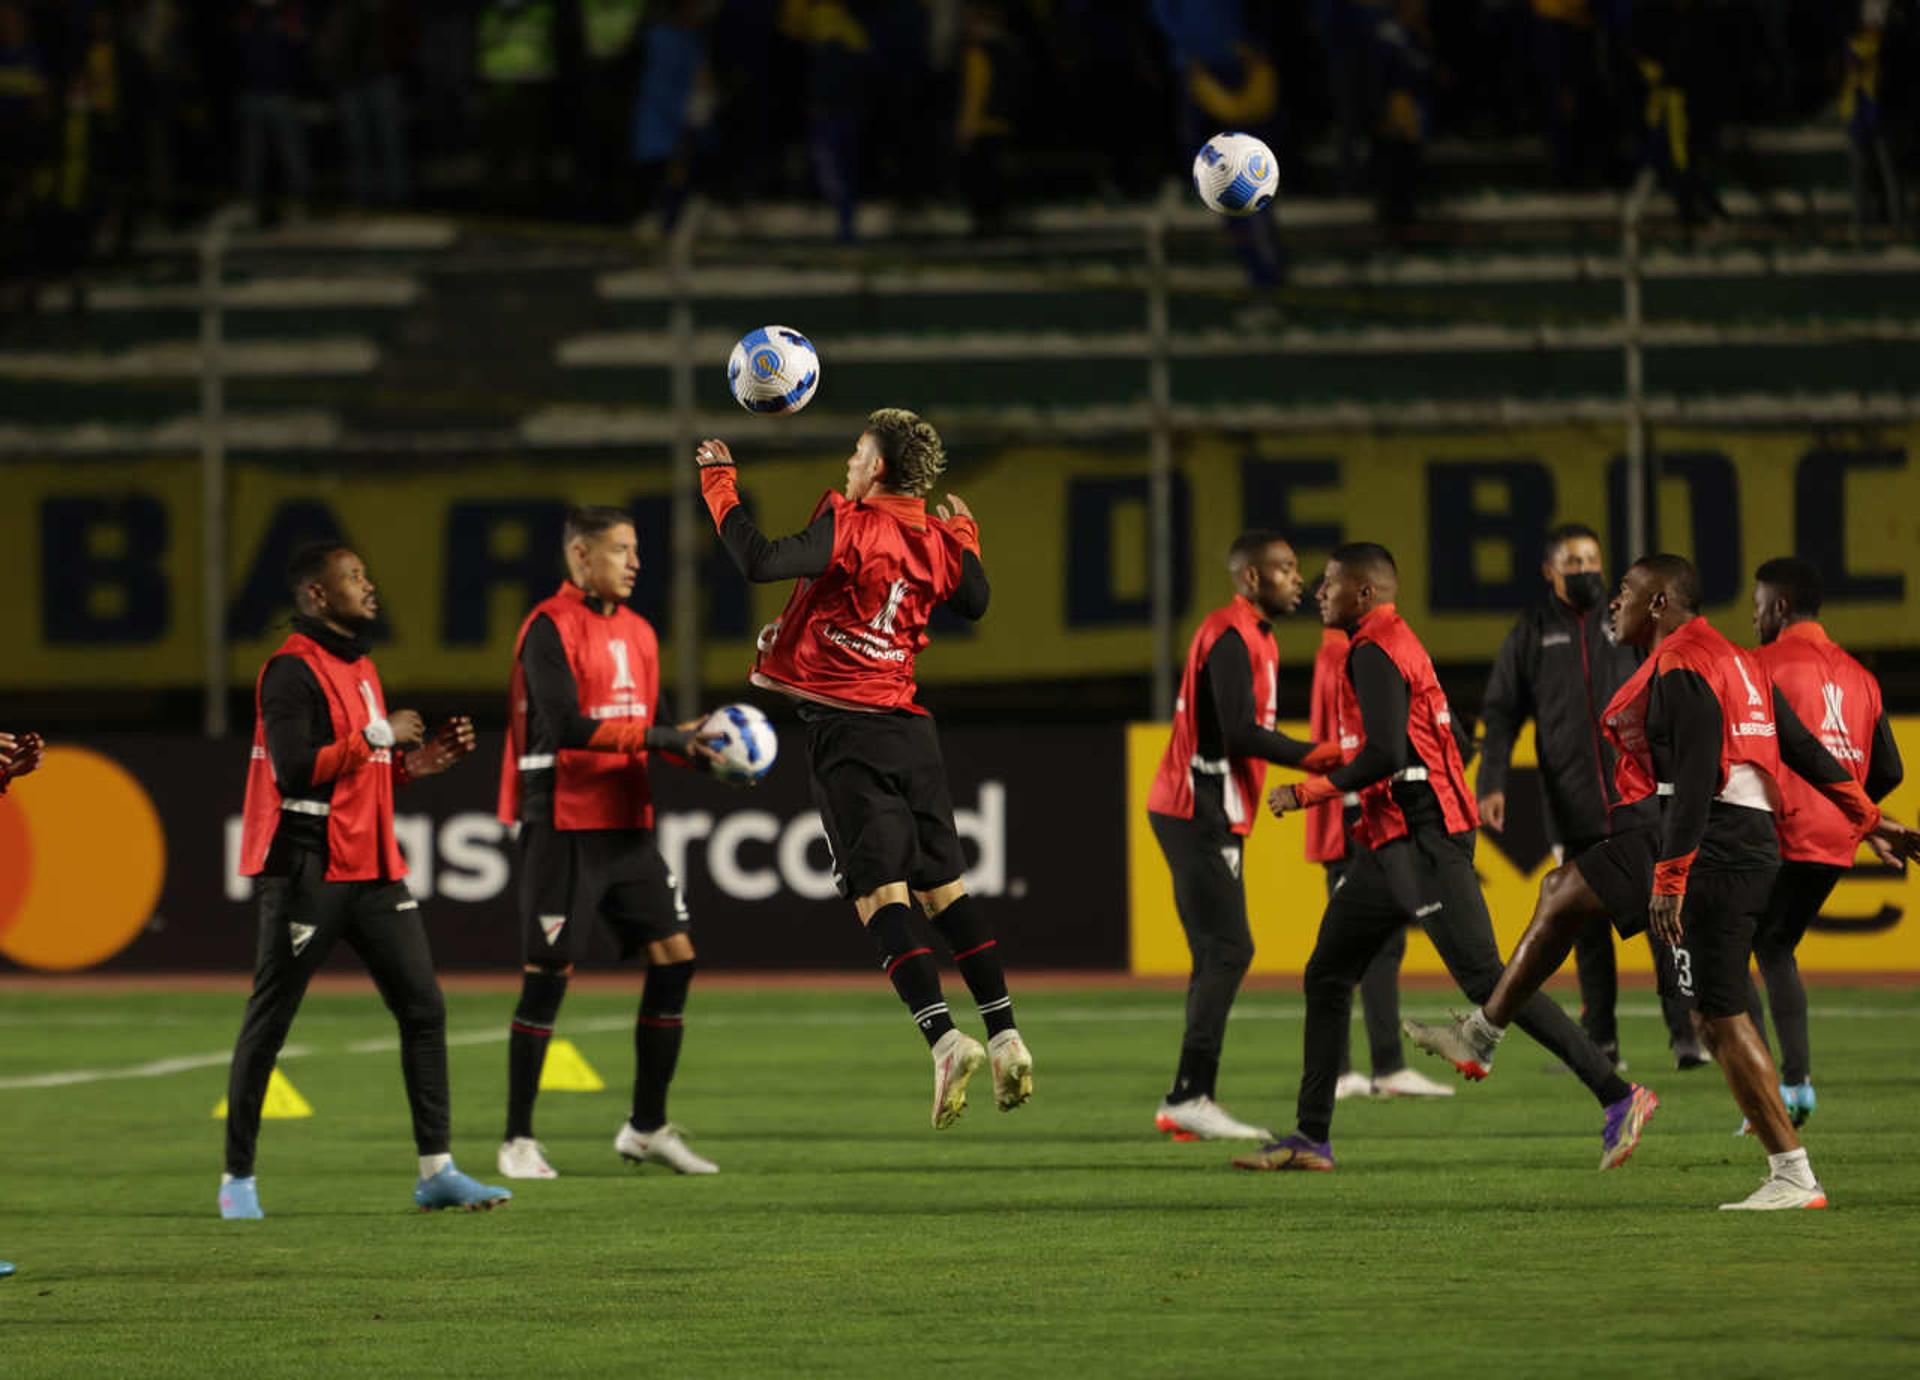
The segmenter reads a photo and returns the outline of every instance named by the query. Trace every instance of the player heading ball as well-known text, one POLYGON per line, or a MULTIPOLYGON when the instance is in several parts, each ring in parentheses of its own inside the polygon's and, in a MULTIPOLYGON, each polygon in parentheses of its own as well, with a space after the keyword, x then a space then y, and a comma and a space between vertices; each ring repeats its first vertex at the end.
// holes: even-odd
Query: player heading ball
POLYGON ((795 698, 806 730, 812 789, 832 851, 836 881, 875 943, 881 963, 931 1048, 934 1064, 933 1127, 944 1130, 963 1112, 969 1078, 991 1057, 997 1104, 1008 1111, 1030 1097, 1032 1058, 1017 1031, 996 940, 961 879, 965 866, 934 722, 917 700, 913 666, 934 609, 944 604, 971 621, 983 617, 990 597, 976 522, 957 494, 930 516, 924 498, 946 466, 937 430, 912 412, 890 408, 872 412, 846 463, 845 490, 823 494, 805 530, 769 540, 739 501, 734 458, 724 441, 705 440, 696 453, 704 498, 730 556, 752 582, 798 579, 784 613, 760 635, 752 682, 795 698), (987 1048, 953 1026, 932 951, 916 938, 909 906, 915 899, 952 952, 990 1035, 987 1048))

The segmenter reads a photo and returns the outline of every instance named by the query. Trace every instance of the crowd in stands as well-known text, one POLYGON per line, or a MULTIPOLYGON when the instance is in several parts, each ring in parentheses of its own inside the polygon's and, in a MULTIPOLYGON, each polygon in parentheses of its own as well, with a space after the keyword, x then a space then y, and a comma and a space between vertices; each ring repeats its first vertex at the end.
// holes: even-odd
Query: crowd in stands
POLYGON ((1383 224, 1400 230, 1416 218, 1426 150, 1434 138, 1536 139, 1542 169, 1558 187, 1621 187, 1638 167, 1653 167, 1694 221, 1714 216, 1717 138, 1727 125, 1824 119, 1847 129, 1862 217, 1903 222, 1920 135, 1920 0, 0 0, 0 278, 59 277, 83 254, 122 252, 137 224, 186 222, 225 201, 246 200, 268 221, 356 207, 411 206, 624 223, 646 211, 669 223, 686 197, 824 199, 850 238, 862 201, 961 199, 987 234, 1019 203, 1061 196, 1143 196, 1183 169, 1191 148, 1218 127, 1259 131, 1279 150, 1290 193, 1372 195, 1383 224))

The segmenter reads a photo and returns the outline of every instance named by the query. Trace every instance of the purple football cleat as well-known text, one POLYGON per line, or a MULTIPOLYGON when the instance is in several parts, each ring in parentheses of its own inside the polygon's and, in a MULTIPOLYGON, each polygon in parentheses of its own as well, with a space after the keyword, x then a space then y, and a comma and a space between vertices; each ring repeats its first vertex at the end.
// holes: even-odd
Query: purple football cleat
POLYGON ((1315 1142, 1297 1133, 1280 1140, 1264 1145, 1257 1154, 1235 1157, 1232 1161, 1233 1167, 1255 1171, 1331 1171, 1337 1166, 1329 1142, 1315 1142))
POLYGON ((1603 1133, 1603 1155, 1599 1166, 1601 1170, 1617 1167, 1625 1162, 1636 1148, 1646 1124, 1659 1104, 1659 1099, 1649 1088, 1632 1084, 1630 1095, 1608 1106, 1605 1110, 1603 1133))

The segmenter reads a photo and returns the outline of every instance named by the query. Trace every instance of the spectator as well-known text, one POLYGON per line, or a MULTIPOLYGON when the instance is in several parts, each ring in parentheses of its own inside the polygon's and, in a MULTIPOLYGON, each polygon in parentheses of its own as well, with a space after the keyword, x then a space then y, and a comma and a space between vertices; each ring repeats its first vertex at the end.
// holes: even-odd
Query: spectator
POLYGON ((1540 85, 1541 108, 1549 142, 1554 180, 1561 186, 1573 186, 1589 180, 1606 180, 1610 171, 1606 165, 1610 117, 1603 105, 1599 47, 1590 0, 1532 0, 1534 62, 1540 85))
POLYGON ((140 166, 140 196, 148 209, 171 221, 184 210, 179 173, 181 146, 191 90, 202 85, 196 78, 190 37, 185 26, 180 0, 135 0, 127 14, 127 32, 138 89, 131 102, 137 113, 131 118, 135 157, 140 166))
POLYGON ((632 118, 632 153, 645 203, 658 212, 662 231, 672 231, 690 191, 693 155, 710 126, 712 78, 708 69, 709 23, 702 0, 672 0, 669 17, 648 25, 645 40, 645 64, 639 82, 632 118))
POLYGON ((320 61, 334 88, 346 156, 349 199, 357 206, 404 205, 410 198, 409 164, 403 87, 419 40, 414 13, 405 0, 335 0, 318 45, 320 61))
POLYGON ((989 0, 974 0, 965 11, 962 42, 960 106, 954 129, 954 141, 961 184, 972 218, 972 231, 977 237, 999 234, 1005 227, 1008 176, 1004 157, 1017 127, 1017 105, 1027 87, 1025 58, 1011 40, 1002 6, 989 0))
POLYGON ((1317 0, 1316 7, 1326 59, 1328 94, 1332 109, 1337 166, 1336 194, 1353 196, 1359 184, 1359 164, 1370 113, 1379 111, 1376 63, 1380 53, 1374 34, 1391 13, 1390 0, 1317 0))
POLYGON ((1631 40, 1644 91, 1641 137, 1641 166, 1652 169, 1675 202, 1682 224, 1692 230, 1711 220, 1725 220, 1726 213, 1711 183, 1708 166, 1716 138, 1717 104, 1708 72, 1719 56, 1712 41, 1711 19, 1700 0, 1650 0, 1636 6, 1631 40))
POLYGON ((1891 149, 1883 111, 1883 40, 1889 8, 1887 0, 1863 0, 1858 26, 1848 40, 1844 80, 1838 109, 1847 126, 1853 207, 1852 228, 1856 236, 1871 222, 1889 221, 1897 233, 1904 229, 1904 197, 1899 171, 1891 149))
POLYGON ((504 182, 523 210, 538 207, 551 176, 551 142, 554 125, 554 86, 559 58, 556 12, 553 0, 488 0, 477 29, 477 70, 483 89, 487 143, 493 174, 504 182))
MULTIPOLYGON (((574 93, 574 177, 579 205, 593 219, 626 219, 632 215, 632 137, 636 92, 643 60, 642 21, 649 7, 644 0, 580 0, 580 77, 574 93)), ((649 93, 641 86, 638 97, 644 101, 649 93)))
POLYGON ((844 244, 854 240, 868 86, 873 68, 873 44, 859 7, 850 0, 799 0, 800 30, 807 52, 809 145, 818 188, 835 212, 838 238, 844 244))
POLYGON ((303 0, 238 0, 233 13, 242 149, 242 187, 263 222, 274 219, 266 195, 266 151, 269 140, 275 145, 291 218, 303 219, 310 194, 308 138, 298 99, 308 60, 311 33, 303 0))
MULTIPOLYGON (((1173 83, 1182 94, 1177 119, 1182 148, 1190 155, 1211 135, 1224 129, 1256 134, 1276 150, 1283 145, 1277 73, 1273 63, 1247 40, 1241 0, 1153 0, 1154 17, 1166 36, 1173 83)), ((1286 261, 1270 214, 1228 219, 1226 226, 1254 288, 1276 288, 1286 277, 1286 261)))
POLYGON ((1395 18, 1381 21, 1372 38, 1376 54, 1372 64, 1380 75, 1381 98, 1377 109, 1373 143, 1373 189, 1379 221, 1398 242, 1414 221, 1424 144, 1430 129, 1432 62, 1427 0, 1396 0, 1395 18))

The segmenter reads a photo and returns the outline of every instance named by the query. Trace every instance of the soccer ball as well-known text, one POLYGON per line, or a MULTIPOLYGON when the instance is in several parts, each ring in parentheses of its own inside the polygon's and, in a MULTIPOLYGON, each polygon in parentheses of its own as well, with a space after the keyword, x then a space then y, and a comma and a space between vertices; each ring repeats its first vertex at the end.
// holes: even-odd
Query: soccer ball
POLYGON ((1257 137, 1243 133, 1229 132, 1215 135, 1200 148, 1193 163, 1193 180, 1200 199, 1212 212, 1232 217, 1250 216, 1266 208, 1277 194, 1279 179, 1277 162, 1269 146, 1257 137))
POLYGON ((736 784, 749 784, 759 781, 771 768, 777 755, 778 741, 775 729, 762 711, 750 704, 730 704, 715 710, 698 729, 698 737, 719 754, 722 761, 712 767, 713 773, 723 780, 736 784))
POLYGON ((793 414, 806 406, 818 388, 821 367, 817 352, 805 336, 789 328, 775 325, 751 331, 735 345, 728 363, 728 383, 734 399, 750 412, 773 415, 793 414))

